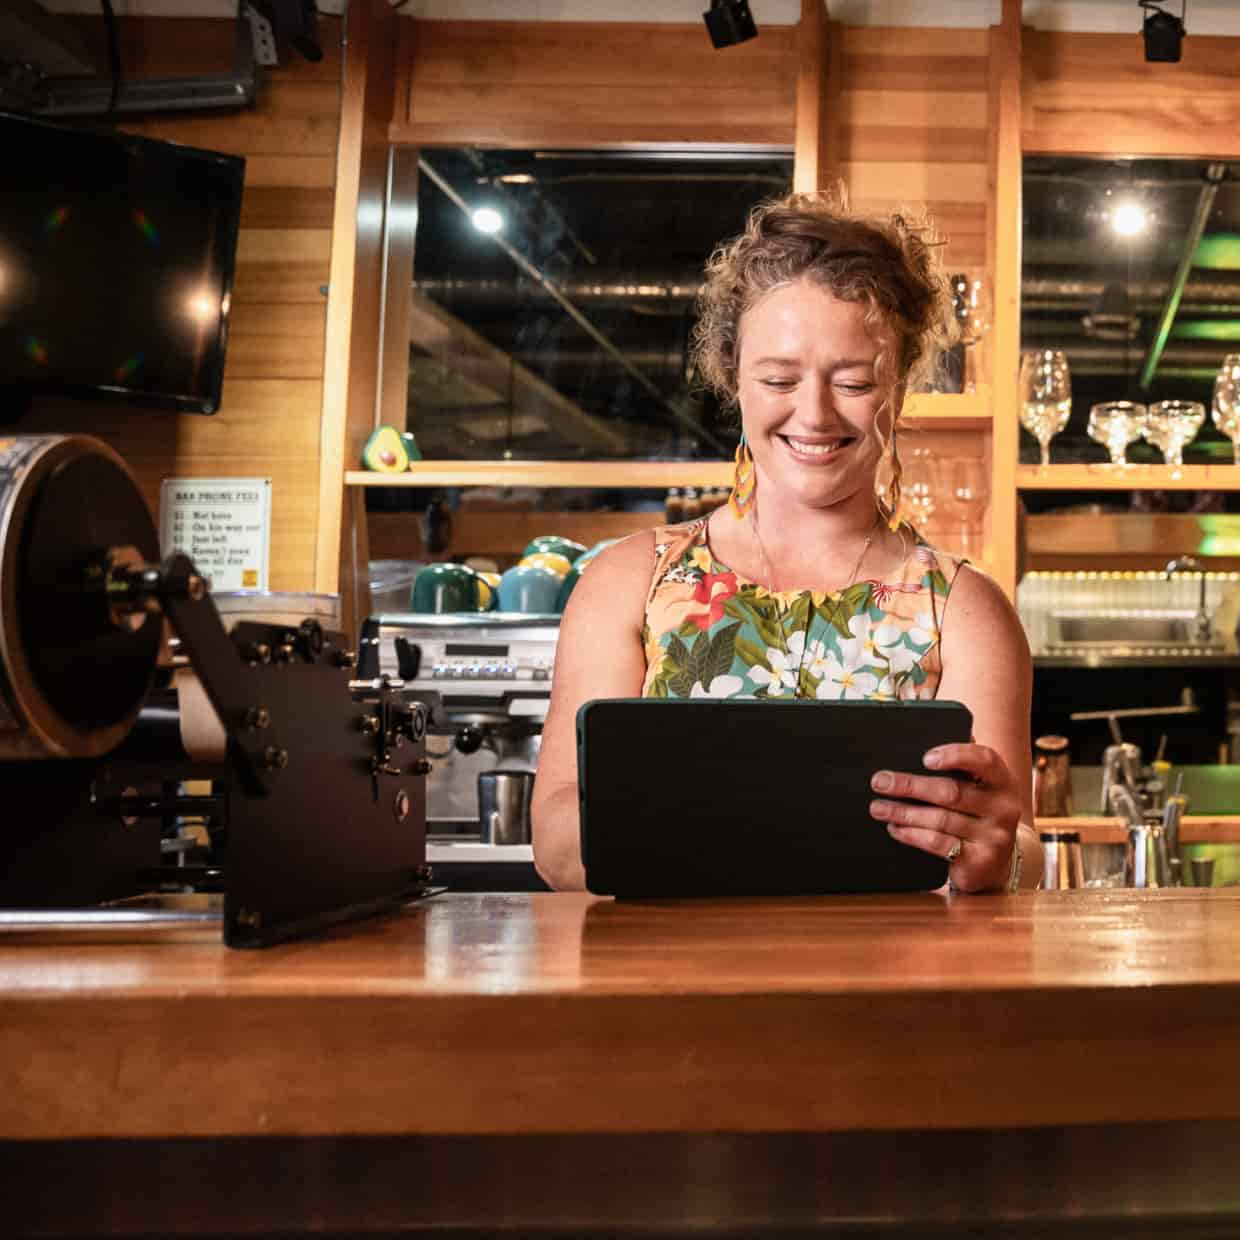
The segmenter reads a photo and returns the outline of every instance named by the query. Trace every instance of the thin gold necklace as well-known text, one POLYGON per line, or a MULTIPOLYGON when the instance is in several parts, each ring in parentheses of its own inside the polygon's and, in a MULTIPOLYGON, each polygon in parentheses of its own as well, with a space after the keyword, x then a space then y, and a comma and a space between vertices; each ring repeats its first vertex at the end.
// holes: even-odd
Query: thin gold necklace
MULTIPOLYGON (((846 593, 856 582, 862 566, 870 548, 882 513, 876 513, 875 520, 868 533, 848 581, 839 591, 825 623, 828 629, 833 625, 846 593)), ((758 551, 761 568, 768 590, 773 597, 780 593, 772 589, 773 575, 759 529, 757 508, 751 514, 754 536, 758 551)), ((811 597, 810 605, 807 610, 802 648, 796 671, 793 696, 800 696, 804 665, 809 646, 810 632, 814 610, 811 597)), ((791 657, 781 615, 778 627, 782 651, 786 659, 791 657)), ((781 606, 776 598, 776 607, 781 606)))

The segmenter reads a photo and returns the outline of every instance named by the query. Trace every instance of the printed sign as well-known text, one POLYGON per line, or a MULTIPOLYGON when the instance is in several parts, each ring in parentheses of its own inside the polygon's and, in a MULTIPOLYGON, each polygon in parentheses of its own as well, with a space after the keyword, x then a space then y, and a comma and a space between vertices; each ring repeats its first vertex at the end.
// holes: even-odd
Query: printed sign
POLYGON ((173 478, 162 481, 160 515, 161 552, 164 557, 179 551, 189 556, 214 592, 268 588, 271 512, 271 478, 173 478))

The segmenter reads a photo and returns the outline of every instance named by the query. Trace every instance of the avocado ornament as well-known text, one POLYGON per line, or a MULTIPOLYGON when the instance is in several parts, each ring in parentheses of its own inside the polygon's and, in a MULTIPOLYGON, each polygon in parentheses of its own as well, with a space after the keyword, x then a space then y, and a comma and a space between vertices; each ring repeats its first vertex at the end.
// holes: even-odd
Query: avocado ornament
POLYGON ((394 427, 383 425, 372 432, 367 440, 362 452, 362 463, 365 468, 377 472, 396 474, 407 470, 409 463, 409 456, 400 434, 394 427))

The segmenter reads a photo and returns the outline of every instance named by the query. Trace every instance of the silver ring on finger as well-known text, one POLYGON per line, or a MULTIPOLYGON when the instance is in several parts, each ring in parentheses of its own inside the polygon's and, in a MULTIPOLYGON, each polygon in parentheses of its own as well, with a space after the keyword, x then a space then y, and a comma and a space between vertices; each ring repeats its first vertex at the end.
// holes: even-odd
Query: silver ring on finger
POLYGON ((963 840, 956 836, 945 858, 949 865, 955 862, 961 854, 963 846, 963 840))

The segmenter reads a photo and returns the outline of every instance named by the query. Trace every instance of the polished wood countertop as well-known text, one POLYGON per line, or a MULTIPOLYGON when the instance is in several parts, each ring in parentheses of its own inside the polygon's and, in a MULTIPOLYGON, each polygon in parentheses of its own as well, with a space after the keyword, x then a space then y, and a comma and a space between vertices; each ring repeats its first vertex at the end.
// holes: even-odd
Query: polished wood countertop
POLYGON ((6 933, 0 944, 0 1139, 158 1136, 830 1131, 1240 1119, 1240 1076, 1226 1067, 1240 1039, 1240 889, 1141 891, 1096 890, 974 897, 930 895, 753 901, 620 903, 566 894, 441 895, 396 916, 342 928, 326 937, 251 953, 226 949, 215 930, 6 933))

